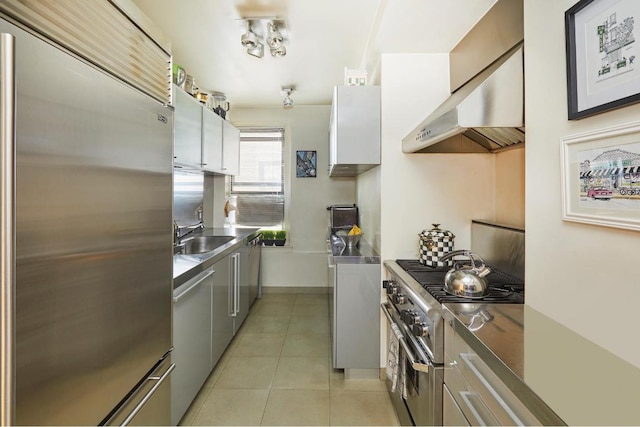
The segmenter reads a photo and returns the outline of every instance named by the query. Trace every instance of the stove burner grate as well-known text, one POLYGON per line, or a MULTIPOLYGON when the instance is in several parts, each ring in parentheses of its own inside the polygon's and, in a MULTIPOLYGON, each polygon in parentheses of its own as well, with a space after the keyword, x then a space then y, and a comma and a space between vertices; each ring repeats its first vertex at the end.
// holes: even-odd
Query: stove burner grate
POLYGON ((420 264, 418 260, 398 260, 395 262, 411 276, 430 294, 440 303, 458 303, 462 302, 483 303, 505 303, 520 304, 524 303, 524 284, 520 280, 500 271, 493 269, 490 274, 486 276, 489 288, 489 294, 482 298, 467 298, 449 294, 444 291, 444 279, 449 267, 430 267, 420 264))

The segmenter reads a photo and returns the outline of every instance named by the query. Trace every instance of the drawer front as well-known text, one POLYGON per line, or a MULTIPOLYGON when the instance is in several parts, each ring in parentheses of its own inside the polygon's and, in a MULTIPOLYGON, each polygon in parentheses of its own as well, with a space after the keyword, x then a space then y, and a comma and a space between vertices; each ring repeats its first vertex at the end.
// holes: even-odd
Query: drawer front
POLYGON ((450 391, 446 385, 443 385, 443 426, 468 426, 470 425, 460 408, 455 401, 450 391))
POLYGON ((537 425, 541 423, 537 419, 508 387, 478 355, 468 343, 447 322, 445 332, 445 364, 450 369, 445 369, 445 383, 449 388, 453 397, 472 424, 501 425, 537 425))
POLYGON ((444 383, 448 389, 452 398, 466 418, 468 425, 480 426, 481 425, 501 425, 473 387, 465 378, 457 367, 457 363, 447 355, 445 355, 445 364, 444 383))

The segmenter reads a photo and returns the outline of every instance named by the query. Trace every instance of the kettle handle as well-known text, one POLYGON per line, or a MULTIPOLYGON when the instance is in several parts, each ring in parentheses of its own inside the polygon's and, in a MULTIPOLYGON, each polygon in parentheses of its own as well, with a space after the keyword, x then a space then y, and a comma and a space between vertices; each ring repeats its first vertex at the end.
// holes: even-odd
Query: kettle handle
POLYGON ((491 271, 486 265, 483 259, 478 255, 473 253, 469 250, 457 250, 448 253, 440 258, 440 261, 445 261, 451 259, 456 256, 464 256, 470 259, 471 263, 471 268, 481 277, 488 275, 491 271), (478 260, 479 265, 475 264, 478 260))
POLYGON ((465 256, 471 259, 471 260, 473 264, 473 260, 471 256, 471 251, 467 250, 457 250, 448 253, 441 257, 440 256, 440 261, 445 261, 451 259, 456 256, 465 256))
POLYGON ((491 269, 487 267, 485 261, 478 255, 470 252, 469 255, 469 259, 470 257, 472 263, 472 267, 479 277, 484 277, 490 273, 491 269), (476 260, 481 264, 477 267, 473 259, 475 256, 476 260))

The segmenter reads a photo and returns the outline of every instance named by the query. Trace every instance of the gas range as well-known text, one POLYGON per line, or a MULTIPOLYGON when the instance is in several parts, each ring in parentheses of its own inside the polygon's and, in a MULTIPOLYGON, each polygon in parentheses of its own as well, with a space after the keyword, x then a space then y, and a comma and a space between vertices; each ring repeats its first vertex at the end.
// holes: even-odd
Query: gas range
POLYGON ((468 298, 447 294, 444 290, 444 278, 450 267, 441 267, 435 268, 422 265, 418 260, 400 260, 394 261, 388 260, 384 262, 387 279, 383 284, 386 290, 388 306, 397 314, 398 320, 407 328, 403 328, 419 346, 422 353, 428 355, 434 364, 442 364, 444 360, 444 328, 441 317, 443 303, 464 303, 471 309, 487 304, 524 304, 524 285, 523 281, 495 269, 486 277, 488 282, 490 291, 488 295, 482 298, 468 298))
POLYGON ((442 304, 456 304, 460 309, 474 318, 473 328, 479 329, 492 320, 487 311, 487 304, 524 304, 524 281, 504 272, 509 272, 520 277, 524 277, 524 231, 504 226, 476 221, 472 221, 472 252, 484 255, 482 260, 488 260, 491 271, 486 277, 490 293, 482 298, 465 298, 448 294, 444 290, 444 279, 449 267, 435 268, 424 266, 417 260, 384 260, 386 278, 383 282, 387 301, 380 307, 387 321, 388 350, 387 367, 387 382, 392 402, 404 425, 443 425, 443 379, 445 367, 444 346, 444 325, 442 304), (402 387, 396 387, 397 383, 404 383, 405 393, 401 393, 402 387), (406 381, 393 381, 402 376, 406 381), (495 268, 498 264, 503 268, 495 268))
POLYGON ((446 293, 443 288, 445 275, 450 269, 450 267, 431 267, 423 265, 417 260, 396 260, 397 265, 405 271, 414 279, 432 296, 440 303, 497 303, 520 304, 524 303, 524 282, 507 274, 494 269, 486 277, 489 287, 489 294, 480 299, 466 298, 446 293))

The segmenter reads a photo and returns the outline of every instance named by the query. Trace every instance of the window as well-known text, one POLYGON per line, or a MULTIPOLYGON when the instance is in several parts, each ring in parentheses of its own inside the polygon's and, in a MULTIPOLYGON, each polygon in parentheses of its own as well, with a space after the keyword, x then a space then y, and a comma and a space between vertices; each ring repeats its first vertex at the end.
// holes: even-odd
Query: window
POLYGON ((240 166, 238 175, 230 177, 230 193, 232 202, 236 207, 236 225, 266 228, 284 228, 284 128, 240 128, 240 166))

